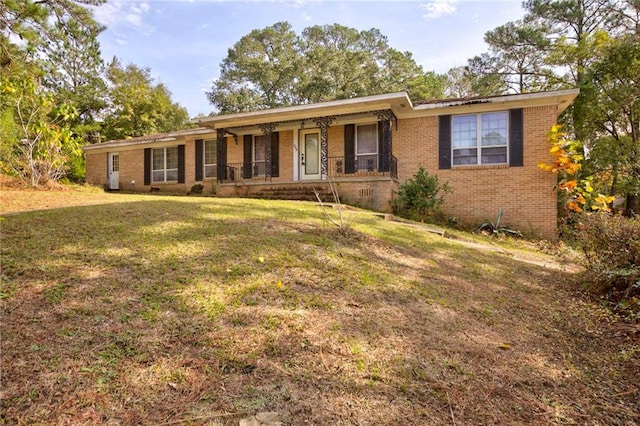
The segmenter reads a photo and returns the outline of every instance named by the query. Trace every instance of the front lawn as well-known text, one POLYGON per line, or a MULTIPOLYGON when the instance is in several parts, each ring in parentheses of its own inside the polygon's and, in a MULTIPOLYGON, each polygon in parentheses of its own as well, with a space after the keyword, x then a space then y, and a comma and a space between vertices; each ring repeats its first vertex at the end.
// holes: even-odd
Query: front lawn
POLYGON ((315 203, 111 194, 86 192, 63 195, 30 191, 6 191, 1 195, 5 212, 20 212, 1 216, 2 282, 0 424, 122 424, 237 425, 239 420, 254 413, 272 411, 286 425, 313 424, 632 424, 640 421, 640 339, 637 331, 583 299, 572 288, 573 275, 504 253, 476 248, 413 228, 366 215, 349 216, 350 229, 343 233, 323 218, 323 213, 315 203))

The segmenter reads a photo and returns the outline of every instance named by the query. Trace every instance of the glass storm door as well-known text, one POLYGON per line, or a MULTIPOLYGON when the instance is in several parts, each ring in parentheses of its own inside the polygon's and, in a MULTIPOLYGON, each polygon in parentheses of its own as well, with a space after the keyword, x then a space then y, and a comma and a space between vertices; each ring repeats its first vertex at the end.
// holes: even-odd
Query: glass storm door
POLYGON ((320 163, 320 135, 319 131, 316 130, 312 131, 306 131, 301 133, 300 155, 299 155, 301 179, 304 180, 317 180, 321 178, 320 163))
POLYGON ((108 177, 109 189, 115 190, 119 189, 119 153, 109 153, 108 158, 108 177))

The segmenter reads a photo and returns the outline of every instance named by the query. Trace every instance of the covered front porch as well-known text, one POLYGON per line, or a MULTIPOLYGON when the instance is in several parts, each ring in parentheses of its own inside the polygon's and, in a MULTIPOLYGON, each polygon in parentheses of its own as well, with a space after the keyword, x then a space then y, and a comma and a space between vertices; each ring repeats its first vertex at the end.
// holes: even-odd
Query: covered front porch
POLYGON ((406 113, 412 106, 405 93, 392 94, 314 104, 199 118, 197 123, 215 130, 216 141, 204 141, 204 146, 215 147, 215 160, 211 154, 203 160, 205 168, 215 165, 214 185, 216 194, 223 196, 253 196, 267 198, 303 199, 313 195, 312 188, 321 188, 335 182, 340 192, 340 197, 360 205, 378 210, 388 210, 388 204, 398 180, 398 159, 393 153, 393 134, 398 125, 397 113, 406 113))
POLYGON ((309 128, 305 121, 220 129, 218 133, 217 147, 224 147, 219 151, 215 191, 218 196, 263 198, 268 199, 316 200, 319 196, 323 201, 336 202, 328 184, 333 184, 342 202, 380 211, 388 211, 390 199, 397 185, 398 169, 398 160, 392 153, 392 114, 386 110, 333 117, 323 117, 312 121, 314 126, 309 128))

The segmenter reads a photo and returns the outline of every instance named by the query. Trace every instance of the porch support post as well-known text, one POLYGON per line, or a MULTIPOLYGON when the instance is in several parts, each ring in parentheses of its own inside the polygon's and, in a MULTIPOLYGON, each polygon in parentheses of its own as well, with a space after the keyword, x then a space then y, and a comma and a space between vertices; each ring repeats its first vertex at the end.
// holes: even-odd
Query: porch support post
POLYGON ((271 140, 272 134, 279 123, 275 122, 270 123, 266 123, 260 124, 258 126, 266 137, 265 146, 265 180, 270 180, 272 173, 272 159, 271 140))
POLYGON ((326 116, 313 119, 315 123, 320 129, 320 135, 321 173, 321 177, 324 181, 327 177, 328 173, 328 129, 331 123, 335 120, 336 116, 326 116))
POLYGON ((381 126, 382 144, 382 161, 381 163, 383 171, 389 171, 391 166, 392 144, 391 120, 395 118, 394 113, 390 110, 385 110, 383 111, 379 111, 377 114, 381 126))

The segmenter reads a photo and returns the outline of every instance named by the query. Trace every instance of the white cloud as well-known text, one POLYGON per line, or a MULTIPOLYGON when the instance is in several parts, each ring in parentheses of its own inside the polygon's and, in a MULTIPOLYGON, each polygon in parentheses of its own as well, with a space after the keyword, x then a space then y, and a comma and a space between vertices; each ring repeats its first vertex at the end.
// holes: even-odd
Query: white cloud
POLYGON ((131 2, 120 0, 113 0, 93 9, 95 18, 98 22, 111 28, 121 26, 129 27, 146 35, 151 34, 154 30, 153 26, 145 22, 145 16, 151 9, 149 2, 131 2))
POLYGON ((296 8, 300 8, 308 6, 318 2, 318 0, 286 0, 282 1, 276 1, 276 3, 280 3, 290 7, 296 8))
POLYGON ((457 10, 457 4, 458 0, 432 0, 427 3, 419 5, 425 12, 422 17, 428 20, 433 19, 437 19, 444 16, 455 14, 457 10))
POLYGON ((302 17, 303 20, 309 22, 307 21, 311 21, 311 19, 312 19, 310 14, 306 12, 303 12, 302 17))

